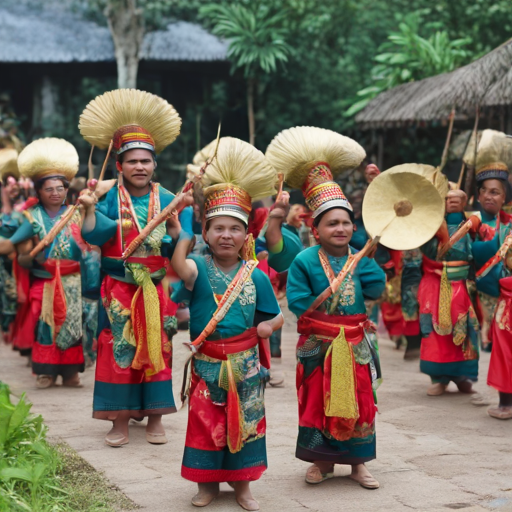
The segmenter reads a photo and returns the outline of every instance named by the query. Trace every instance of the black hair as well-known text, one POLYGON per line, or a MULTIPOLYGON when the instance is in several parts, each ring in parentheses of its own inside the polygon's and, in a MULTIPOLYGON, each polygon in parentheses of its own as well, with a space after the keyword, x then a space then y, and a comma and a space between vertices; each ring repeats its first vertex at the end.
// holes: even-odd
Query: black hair
POLYGON ((313 226, 318 229, 318 226, 321 221, 321 220, 325 214, 335 208, 338 208, 343 210, 347 212, 349 215, 351 221, 354 225, 355 220, 354 219, 354 215, 352 211, 346 208, 341 207, 337 206, 338 207, 333 207, 326 210, 316 217, 313 221, 313 226))
POLYGON ((48 176, 40 179, 35 182, 34 185, 36 192, 39 192, 42 188, 45 182, 51 179, 53 179, 61 181, 66 189, 69 189, 70 183, 65 177, 57 175, 51 175, 53 176, 48 176))
MULTIPOLYGON (((124 152, 117 155, 117 160, 121 165, 123 162, 124 157, 127 152, 127 151, 124 152)), ((145 150, 148 151, 151 153, 155 166, 157 163, 156 156, 154 152, 148 149, 145 150)), ((146 149, 144 148, 131 148, 134 149, 146 149)))

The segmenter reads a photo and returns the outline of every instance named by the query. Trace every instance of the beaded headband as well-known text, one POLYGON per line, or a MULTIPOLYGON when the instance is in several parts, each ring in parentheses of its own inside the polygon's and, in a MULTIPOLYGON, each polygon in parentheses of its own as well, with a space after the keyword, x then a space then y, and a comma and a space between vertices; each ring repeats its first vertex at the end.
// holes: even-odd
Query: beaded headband
POLYGON ((155 151, 155 143, 148 131, 141 127, 136 125, 129 125, 119 128, 115 133, 113 139, 114 142, 113 147, 117 154, 119 155, 131 149, 143 149, 148 150, 154 153, 155 151))
POLYGON ((497 179, 508 180, 509 175, 509 171, 508 167, 505 163, 501 162, 493 162, 484 166, 476 170, 476 180, 479 182, 483 181, 487 179, 497 179))
POLYGON ((251 202, 251 198, 245 190, 232 184, 224 184, 220 185, 214 185, 206 188, 204 192, 205 196, 205 220, 209 220, 215 217, 224 216, 230 216, 238 219, 248 226, 249 217, 252 207, 251 202))

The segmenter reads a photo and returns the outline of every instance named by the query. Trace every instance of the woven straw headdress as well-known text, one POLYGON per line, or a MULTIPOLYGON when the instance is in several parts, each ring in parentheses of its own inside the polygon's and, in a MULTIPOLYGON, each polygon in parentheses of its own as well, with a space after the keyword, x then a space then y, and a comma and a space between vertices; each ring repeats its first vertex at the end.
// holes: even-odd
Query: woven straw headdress
POLYGON ((20 176, 17 160, 18 160, 18 151, 12 148, 5 148, 0 150, 0 179, 3 180, 10 176, 14 177, 17 180, 20 176))
POLYGON ((173 106, 158 96, 147 92, 134 89, 119 89, 99 95, 87 105, 80 117, 79 128, 82 135, 89 143, 102 149, 107 148, 113 139, 115 153, 120 154, 130 149, 146 149, 156 153, 160 152, 173 142, 180 133, 181 119, 173 106))
POLYGON ((277 179, 276 171, 268 162, 262 152, 248 143, 236 138, 224 137, 220 139, 216 156, 207 168, 202 180, 205 198, 205 220, 220 216, 230 216, 240 219, 247 225, 251 210, 251 202, 260 199, 276 194, 275 186, 277 179))
MULTIPOLYGON (((476 180, 481 182, 487 179, 498 179, 507 180, 512 164, 512 139, 508 137, 502 132, 487 129, 482 131, 477 137, 478 143, 476 161, 476 180)), ((464 162, 469 165, 475 165, 474 157, 475 149, 475 139, 473 133, 463 158, 464 162)))
POLYGON ((32 142, 19 154, 18 161, 19 170, 22 176, 36 181, 46 177, 55 176, 62 176, 70 182, 77 173, 79 166, 79 159, 78 154, 74 146, 70 143, 62 139, 56 138, 42 138, 32 142))
POLYGON ((392 173, 411 172, 423 176, 435 186, 442 199, 445 199, 450 189, 448 178, 439 170, 440 169, 430 165, 413 163, 407 163, 392 167, 385 172, 392 173))
POLYGON ((266 152, 266 156, 277 172, 283 174, 288 185, 294 188, 302 188, 308 207, 312 210, 313 219, 330 208, 340 207, 352 212, 352 208, 341 188, 334 180, 339 174, 358 167, 366 155, 364 149, 354 140, 329 130, 313 127, 295 127, 281 132, 272 140, 266 152))

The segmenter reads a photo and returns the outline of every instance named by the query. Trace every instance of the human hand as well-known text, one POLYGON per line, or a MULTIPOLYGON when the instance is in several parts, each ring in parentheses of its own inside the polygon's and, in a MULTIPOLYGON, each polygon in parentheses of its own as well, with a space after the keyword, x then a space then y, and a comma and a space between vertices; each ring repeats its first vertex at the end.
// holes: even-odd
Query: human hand
POLYGON ((269 338, 272 334, 273 333, 273 329, 269 323, 267 322, 262 322, 258 324, 257 329, 257 333, 259 337, 265 339, 269 338))

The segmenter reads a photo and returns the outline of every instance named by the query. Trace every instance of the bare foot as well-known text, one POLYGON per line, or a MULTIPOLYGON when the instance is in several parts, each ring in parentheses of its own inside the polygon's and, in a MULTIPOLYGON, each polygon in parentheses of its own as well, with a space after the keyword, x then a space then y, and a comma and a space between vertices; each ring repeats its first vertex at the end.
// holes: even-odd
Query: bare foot
POLYGON ((350 478, 359 483, 363 488, 370 489, 375 489, 379 488, 379 484, 371 474, 368 470, 364 464, 352 465, 352 472, 350 478))
POLYGON ((446 384, 440 383, 434 383, 428 388, 427 393, 428 396, 439 396, 445 393, 447 386, 446 384))
POLYGON ((148 418, 148 422, 146 428, 146 438, 149 443, 154 444, 166 444, 168 441, 165 434, 165 430, 162 424, 162 415, 149 415, 148 418))
POLYGON ((239 505, 245 510, 250 511, 259 511, 259 503, 254 499, 250 490, 250 481, 236 481, 238 482, 233 482, 235 491, 236 500, 239 505))
POLYGON ((198 490, 197 494, 193 497, 191 501, 193 505, 198 507, 202 507, 206 506, 212 502, 214 498, 218 496, 219 492, 219 482, 212 482, 210 483, 198 483, 198 490))
POLYGON ((488 412, 489 416, 493 417, 494 418, 506 420, 507 419, 512 419, 512 406, 500 406, 496 407, 493 407, 489 408, 487 412, 488 412))

